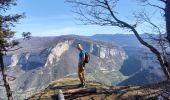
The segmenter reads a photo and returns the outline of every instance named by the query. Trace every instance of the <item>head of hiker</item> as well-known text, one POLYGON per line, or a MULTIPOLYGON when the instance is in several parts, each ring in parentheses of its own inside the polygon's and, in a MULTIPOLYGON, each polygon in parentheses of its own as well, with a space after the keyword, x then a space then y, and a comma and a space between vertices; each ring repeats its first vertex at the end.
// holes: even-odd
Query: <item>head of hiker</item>
POLYGON ((79 43, 77 43, 77 48, 79 51, 79 56, 78 69, 78 75, 81 83, 79 87, 85 87, 85 65, 84 61, 85 57, 85 53, 83 49, 83 46, 79 43))
POLYGON ((77 48, 78 50, 82 50, 83 48, 81 44, 79 43, 77 43, 77 48))

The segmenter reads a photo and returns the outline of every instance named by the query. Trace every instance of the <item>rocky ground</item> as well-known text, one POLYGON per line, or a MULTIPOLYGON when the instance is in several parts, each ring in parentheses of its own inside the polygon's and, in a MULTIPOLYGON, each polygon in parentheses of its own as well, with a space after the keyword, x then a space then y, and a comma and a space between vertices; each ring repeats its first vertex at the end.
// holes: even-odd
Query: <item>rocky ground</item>
POLYGON ((87 85, 86 89, 92 89, 92 92, 82 92, 84 93, 78 92, 68 92, 71 91, 75 91, 79 89, 78 86, 79 82, 77 78, 73 78, 67 77, 53 82, 45 89, 35 94, 28 98, 28 100, 58 100, 58 96, 59 90, 62 90, 64 94, 64 98, 67 100, 107 100, 153 100, 157 99, 161 95, 163 91, 169 87, 169 82, 162 82, 160 83, 143 86, 122 86, 116 87, 118 86, 113 87, 111 86, 107 86, 103 84, 97 82, 87 81, 87 85), (93 90, 95 89, 96 91, 94 92, 93 90))

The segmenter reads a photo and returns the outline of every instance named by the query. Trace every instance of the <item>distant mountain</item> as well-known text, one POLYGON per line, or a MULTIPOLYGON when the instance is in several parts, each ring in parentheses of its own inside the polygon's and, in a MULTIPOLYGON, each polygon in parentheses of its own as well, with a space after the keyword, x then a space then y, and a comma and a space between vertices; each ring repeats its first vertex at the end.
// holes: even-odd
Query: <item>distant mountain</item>
MULTIPOLYGON (((12 90, 18 92, 14 92, 14 95, 17 100, 20 98, 24 98, 48 86, 48 84, 52 81, 63 78, 69 76, 77 77, 78 51, 76 47, 76 43, 82 43, 85 50, 90 53, 90 61, 86 67, 87 78, 91 80, 91 81, 95 81, 110 85, 114 82, 116 84, 127 78, 119 71, 122 65, 127 56, 124 50, 119 46, 111 43, 98 41, 87 37, 71 35, 66 36, 50 37, 33 37, 29 40, 18 40, 22 42, 20 45, 22 48, 16 51, 10 52, 4 57, 5 61, 5 65, 8 66, 8 75, 13 76, 17 79, 11 82, 12 90)), ((4 97, 1 94, 0 97, 4 97)))
POLYGON ((140 43, 139 42, 135 36, 134 34, 95 34, 97 35, 93 35, 91 38, 98 40, 107 41, 108 42, 112 42, 117 44, 123 47, 125 46, 136 47, 140 47, 140 43))
MULTIPOLYGON (((90 37, 91 38, 97 40, 103 41, 107 42, 105 41, 117 44, 122 47, 142 47, 141 43, 140 43, 134 34, 97 34, 90 37)), ((158 35, 156 34, 148 34, 144 33, 146 34, 140 34, 141 38, 148 42, 149 43, 154 43, 154 42, 151 38, 151 37, 154 38, 158 38, 158 35)))

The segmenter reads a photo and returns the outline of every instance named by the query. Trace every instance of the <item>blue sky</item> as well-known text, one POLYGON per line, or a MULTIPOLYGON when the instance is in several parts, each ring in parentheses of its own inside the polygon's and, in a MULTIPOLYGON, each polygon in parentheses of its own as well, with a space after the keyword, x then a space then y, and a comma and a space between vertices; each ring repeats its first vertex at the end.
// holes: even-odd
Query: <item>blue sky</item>
MULTIPOLYGON (((94 25, 80 25, 75 23, 80 23, 79 21, 75 20, 75 14, 71 12, 71 8, 68 3, 65 3, 64 0, 18 0, 17 2, 18 6, 12 7, 10 13, 20 13, 25 12, 26 14, 26 18, 20 20, 19 25, 18 23, 14 29, 17 33, 16 32, 16 37, 20 37, 22 32, 31 32, 33 36, 54 36, 70 34, 85 35, 90 36, 88 35, 101 34, 105 34, 128 33, 130 32, 126 31, 120 29, 116 27, 106 27, 94 25)), ((119 6, 117 6, 116 11, 120 13, 119 17, 126 20, 133 23, 133 19, 131 13, 135 11, 136 10, 140 9, 135 2, 132 2, 135 0, 120 0, 119 6)), ((142 31, 147 27, 140 25, 142 26, 138 28, 140 33, 144 32, 142 31)), ((152 11, 152 8, 147 9, 152 11)))

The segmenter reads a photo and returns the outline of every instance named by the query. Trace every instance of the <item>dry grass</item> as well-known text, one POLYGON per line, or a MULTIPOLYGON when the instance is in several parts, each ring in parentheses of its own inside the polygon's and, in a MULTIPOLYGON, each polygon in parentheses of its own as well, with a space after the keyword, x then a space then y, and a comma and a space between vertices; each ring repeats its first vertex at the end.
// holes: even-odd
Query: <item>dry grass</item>
MULTIPOLYGON (((161 91, 168 87, 168 83, 166 82, 144 86, 130 86, 112 87, 108 86, 98 83, 87 81, 87 88, 91 88, 95 87, 97 90, 97 92, 95 93, 90 93, 78 94, 80 93, 74 94, 64 94, 66 100, 104 100, 148 100, 152 99, 153 100, 163 92, 161 91)), ((60 88, 63 92, 63 93, 71 89, 76 89, 78 88, 79 80, 76 78, 65 78, 53 82, 45 89, 36 94, 29 98, 29 100, 57 100, 58 95, 58 91, 60 88)))

